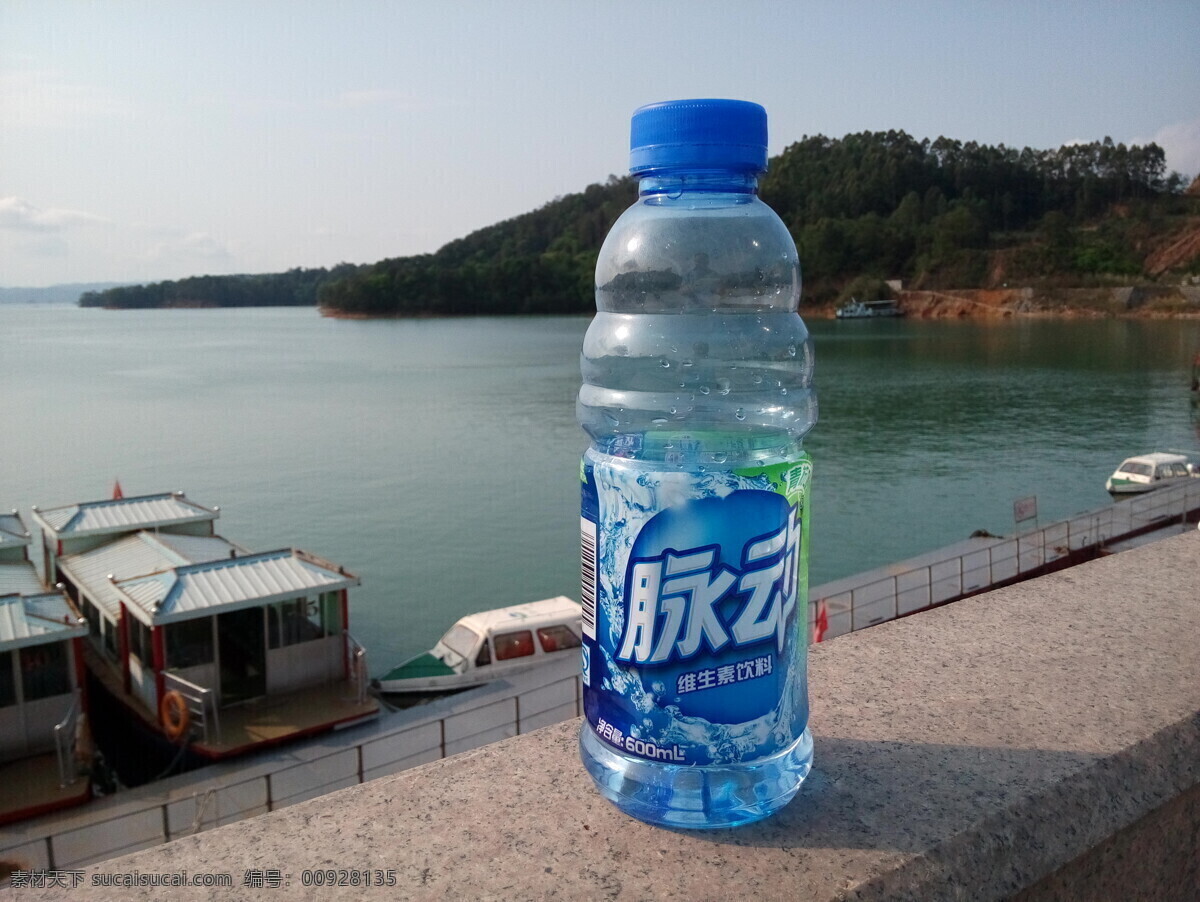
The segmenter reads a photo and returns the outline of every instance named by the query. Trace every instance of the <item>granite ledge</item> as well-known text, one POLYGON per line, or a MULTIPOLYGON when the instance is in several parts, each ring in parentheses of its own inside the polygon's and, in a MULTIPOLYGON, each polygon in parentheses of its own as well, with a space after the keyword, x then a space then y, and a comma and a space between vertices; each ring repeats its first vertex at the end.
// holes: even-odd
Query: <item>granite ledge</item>
MULTIPOLYGON (((693 833, 652 828, 623 816, 596 795, 577 761, 576 720, 86 869, 82 888, 0 890, 0 898, 179 899, 281 898, 348 899, 659 899, 968 900, 1124 897, 1130 887, 1147 887, 1149 857, 1120 851, 1162 845, 1168 835, 1183 845, 1169 855, 1200 859, 1197 790, 1200 780, 1200 533, 1189 533, 814 646, 809 664, 817 765, 796 801, 770 820, 735 830, 693 833), (92 875, 169 872, 232 874, 235 888, 93 888, 92 875), (391 869, 398 880, 394 887, 303 887, 304 869, 391 869), (242 887, 245 872, 278 868, 290 886, 276 890, 242 887)), ((1153 898, 1200 899, 1195 866, 1153 898)))

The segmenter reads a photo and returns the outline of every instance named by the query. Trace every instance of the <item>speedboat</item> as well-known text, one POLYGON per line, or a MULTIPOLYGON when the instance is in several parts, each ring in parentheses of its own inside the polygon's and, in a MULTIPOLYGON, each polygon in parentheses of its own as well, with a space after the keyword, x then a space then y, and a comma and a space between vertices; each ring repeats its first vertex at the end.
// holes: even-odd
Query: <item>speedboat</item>
POLYGON ((571 654, 580 655, 582 610, 580 604, 564 596, 471 614, 458 620, 431 650, 405 661, 374 682, 375 687, 383 693, 432 693, 456 691, 522 672, 571 654))
POLYGON ((1187 456, 1176 453, 1157 452, 1132 457, 1125 459, 1107 480, 1105 486, 1110 494, 1128 494, 1145 492, 1176 483, 1187 478, 1200 477, 1200 468, 1190 463, 1187 456))
POLYGON ((840 319, 874 318, 897 317, 903 316, 904 312, 894 300, 862 301, 853 298, 848 302, 835 310, 835 316, 840 319))

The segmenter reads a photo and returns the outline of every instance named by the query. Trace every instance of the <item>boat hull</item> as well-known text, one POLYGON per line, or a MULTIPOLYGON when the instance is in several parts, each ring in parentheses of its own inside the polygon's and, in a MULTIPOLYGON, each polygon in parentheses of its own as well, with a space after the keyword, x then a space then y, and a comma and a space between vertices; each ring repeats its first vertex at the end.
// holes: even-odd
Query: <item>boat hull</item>
POLYGON ((386 676, 374 682, 374 687, 381 693, 398 695, 448 693, 484 685, 508 677, 534 670, 562 659, 572 653, 578 655, 578 649, 569 649, 543 656, 531 663, 522 663, 517 666, 488 667, 482 672, 478 670, 469 670, 465 673, 433 676, 419 676, 390 679, 386 676))
POLYGON ((1106 489, 1110 495, 1116 496, 1145 493, 1181 483, 1196 477, 1180 477, 1169 479, 1165 479, 1149 483, 1140 483, 1109 480, 1106 484, 1106 489))
POLYGON ((424 694, 446 692, 451 692, 483 685, 490 680, 476 678, 466 679, 456 679, 452 677, 426 677, 428 678, 381 679, 374 685, 379 691, 388 694, 424 694))

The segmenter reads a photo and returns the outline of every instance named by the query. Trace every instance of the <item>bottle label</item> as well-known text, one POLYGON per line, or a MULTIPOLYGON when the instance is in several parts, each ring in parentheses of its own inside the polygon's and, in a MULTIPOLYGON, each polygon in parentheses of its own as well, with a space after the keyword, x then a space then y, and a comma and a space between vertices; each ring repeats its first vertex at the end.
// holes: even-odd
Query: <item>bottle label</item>
POLYGON ((787 748, 801 735, 807 722, 806 652, 807 544, 806 512, 812 466, 806 454, 792 462, 756 468, 708 471, 654 471, 628 461, 589 453, 582 464, 581 538, 584 616, 583 680, 586 719, 600 738, 624 754, 671 764, 725 764, 753 761, 787 748))

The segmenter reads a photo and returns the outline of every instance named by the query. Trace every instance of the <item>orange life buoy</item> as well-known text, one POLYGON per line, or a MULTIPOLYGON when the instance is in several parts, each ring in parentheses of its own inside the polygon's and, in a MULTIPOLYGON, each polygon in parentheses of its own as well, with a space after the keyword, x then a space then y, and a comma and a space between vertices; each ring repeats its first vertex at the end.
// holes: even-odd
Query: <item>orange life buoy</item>
POLYGON ((165 693, 160 702, 160 716, 166 736, 172 740, 177 739, 186 732, 190 724, 190 711, 186 701, 180 693, 172 690, 165 693))

